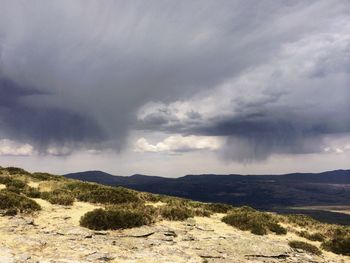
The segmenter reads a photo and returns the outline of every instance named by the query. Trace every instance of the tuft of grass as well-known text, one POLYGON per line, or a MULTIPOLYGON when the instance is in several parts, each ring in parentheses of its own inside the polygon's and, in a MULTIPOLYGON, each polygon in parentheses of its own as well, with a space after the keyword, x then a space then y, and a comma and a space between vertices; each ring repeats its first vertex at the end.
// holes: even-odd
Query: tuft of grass
POLYGON ((5 214, 15 214, 18 212, 26 213, 30 213, 36 211, 41 210, 41 208, 39 204, 38 204, 34 201, 24 196, 22 196, 13 192, 5 190, 1 190, 3 191, 0 191, 0 209, 5 211, 5 214))
POLYGON ((281 220, 282 220, 287 223, 301 227, 308 227, 313 228, 321 224, 320 222, 314 219, 309 216, 301 214, 288 214, 290 215, 286 215, 280 216, 281 220))
POLYGON ((301 249, 312 254, 319 255, 323 254, 322 253, 322 251, 317 247, 313 245, 306 242, 293 240, 288 243, 290 247, 294 248, 295 249, 301 249))
POLYGON ((266 235, 270 231, 276 233, 274 234, 282 235, 287 233, 287 230, 280 225, 277 220, 274 216, 268 213, 264 212, 260 212, 252 208, 248 207, 243 207, 239 208, 236 208, 230 211, 229 214, 222 218, 222 221, 241 230, 245 231, 249 231, 254 234, 259 235, 266 235))
POLYGON ((119 209, 108 210, 100 209, 96 209, 86 213, 80 220, 80 225, 87 228, 95 230, 111 230, 131 228, 149 224, 150 223, 147 217, 142 212, 133 210, 119 209))

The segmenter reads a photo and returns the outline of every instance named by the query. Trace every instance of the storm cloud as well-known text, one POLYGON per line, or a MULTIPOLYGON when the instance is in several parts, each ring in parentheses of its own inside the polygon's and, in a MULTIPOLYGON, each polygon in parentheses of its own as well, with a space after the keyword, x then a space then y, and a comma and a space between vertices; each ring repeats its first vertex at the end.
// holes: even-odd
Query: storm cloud
POLYGON ((219 136, 227 141, 222 153, 225 158, 241 161, 253 159, 263 159, 274 153, 305 153, 322 151, 324 135, 350 132, 349 106, 350 62, 350 3, 341 0, 313 1, 123 1, 29 1, 0 0, 0 134, 2 138, 32 144, 39 152, 46 153, 49 148, 63 146, 73 150, 81 148, 122 150, 126 145, 126 140, 131 131, 160 131, 171 136, 219 136))

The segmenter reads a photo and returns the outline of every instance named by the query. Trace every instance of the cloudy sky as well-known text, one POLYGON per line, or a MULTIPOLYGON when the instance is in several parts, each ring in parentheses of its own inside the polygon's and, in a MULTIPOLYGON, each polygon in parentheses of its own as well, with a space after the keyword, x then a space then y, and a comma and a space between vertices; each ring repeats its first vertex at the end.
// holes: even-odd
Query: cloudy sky
POLYGON ((32 171, 36 170, 60 173, 96 169, 122 175, 138 173, 168 176, 179 176, 191 173, 282 173, 300 171, 318 171, 350 167, 350 2, 346 0, 289 1, 269 0, 127 1, 47 0, 0 0, 0 166, 19 166, 32 171))

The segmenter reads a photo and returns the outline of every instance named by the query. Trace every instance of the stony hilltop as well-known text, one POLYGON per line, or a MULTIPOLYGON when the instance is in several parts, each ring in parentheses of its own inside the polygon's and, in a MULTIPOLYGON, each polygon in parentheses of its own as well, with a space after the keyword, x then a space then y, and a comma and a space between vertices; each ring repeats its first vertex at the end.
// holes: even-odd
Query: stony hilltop
POLYGON ((45 173, 30 173, 18 168, 0 168, 0 263, 15 262, 131 262, 257 262, 326 262, 343 263, 350 262, 350 229, 346 227, 321 223, 304 216, 286 216, 260 212, 248 207, 239 208, 226 205, 195 202, 190 200, 146 193, 127 189, 104 186, 92 183, 82 182, 45 173))

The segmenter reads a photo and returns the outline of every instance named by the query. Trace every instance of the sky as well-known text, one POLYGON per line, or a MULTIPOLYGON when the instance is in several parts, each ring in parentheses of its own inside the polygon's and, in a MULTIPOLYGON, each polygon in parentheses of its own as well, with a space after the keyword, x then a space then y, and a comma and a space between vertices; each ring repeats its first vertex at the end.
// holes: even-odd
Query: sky
POLYGON ((136 173, 174 177, 190 174, 214 173, 271 174, 294 172, 317 172, 327 170, 350 168, 350 2, 346 0, 289 1, 269 0, 128 1, 68 0, 0 0, 0 166, 20 166, 30 171, 46 171, 59 174, 89 170, 101 170, 118 175, 130 175, 136 173))

